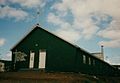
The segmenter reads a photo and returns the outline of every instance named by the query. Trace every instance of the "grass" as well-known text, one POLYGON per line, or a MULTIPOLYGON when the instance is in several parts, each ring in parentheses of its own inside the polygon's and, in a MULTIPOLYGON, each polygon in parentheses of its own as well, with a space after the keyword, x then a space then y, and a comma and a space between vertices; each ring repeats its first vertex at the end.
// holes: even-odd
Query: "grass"
POLYGON ((18 72, 8 72, 0 73, 0 83, 120 83, 120 77, 98 77, 87 75, 76 73, 46 73, 38 71, 20 71, 18 72))

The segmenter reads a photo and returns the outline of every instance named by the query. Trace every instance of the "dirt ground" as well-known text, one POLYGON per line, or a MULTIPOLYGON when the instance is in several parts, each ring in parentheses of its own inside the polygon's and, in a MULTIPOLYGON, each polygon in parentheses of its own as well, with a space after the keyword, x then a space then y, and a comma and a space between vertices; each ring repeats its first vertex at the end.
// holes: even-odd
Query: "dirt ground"
POLYGON ((0 83, 120 83, 120 77, 99 77, 87 75, 76 73, 46 73, 38 71, 20 71, 18 72, 6 72, 0 73, 0 83))

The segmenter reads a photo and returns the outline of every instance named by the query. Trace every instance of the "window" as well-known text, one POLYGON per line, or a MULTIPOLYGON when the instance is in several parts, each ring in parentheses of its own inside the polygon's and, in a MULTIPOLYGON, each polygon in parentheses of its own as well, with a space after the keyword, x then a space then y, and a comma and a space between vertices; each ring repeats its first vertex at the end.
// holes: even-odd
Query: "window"
POLYGON ((89 65, 91 65, 91 58, 89 56, 89 65))
POLYGON ((95 65, 95 60, 93 60, 93 65, 95 65))
POLYGON ((86 64, 86 57, 87 56, 83 55, 83 63, 86 64))
POLYGON ((29 68, 34 68, 34 64, 35 52, 30 51, 30 57, 29 68))

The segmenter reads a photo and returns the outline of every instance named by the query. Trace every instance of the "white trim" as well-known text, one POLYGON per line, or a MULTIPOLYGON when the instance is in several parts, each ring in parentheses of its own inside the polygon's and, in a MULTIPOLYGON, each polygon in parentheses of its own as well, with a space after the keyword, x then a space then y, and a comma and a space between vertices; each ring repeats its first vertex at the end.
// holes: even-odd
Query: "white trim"
POLYGON ((44 69, 46 64, 46 50, 40 50, 39 55, 39 66, 38 67, 42 69, 44 69))
POLYGON ((34 68, 34 59, 35 53, 34 52, 30 52, 30 59, 29 64, 29 68, 34 68))
POLYGON ((89 56, 88 60, 89 58, 88 62, 89 60, 89 65, 91 65, 91 58, 89 56))
POLYGON ((87 56, 83 55, 83 63, 86 64, 86 57, 87 56))

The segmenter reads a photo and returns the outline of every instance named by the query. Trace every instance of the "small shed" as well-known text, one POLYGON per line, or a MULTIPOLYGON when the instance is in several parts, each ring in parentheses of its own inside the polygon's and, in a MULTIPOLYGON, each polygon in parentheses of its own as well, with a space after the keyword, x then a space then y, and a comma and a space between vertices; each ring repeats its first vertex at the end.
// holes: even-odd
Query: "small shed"
POLYGON ((0 60, 0 72, 1 72, 11 71, 12 67, 11 69, 12 66, 11 61, 5 60, 0 60))
POLYGON ((99 52, 95 52, 97 53, 93 53, 91 54, 98 58, 104 61, 104 58, 103 53, 99 52))
POLYGON ((5 70, 5 66, 3 62, 0 62, 0 72, 4 72, 5 70))

